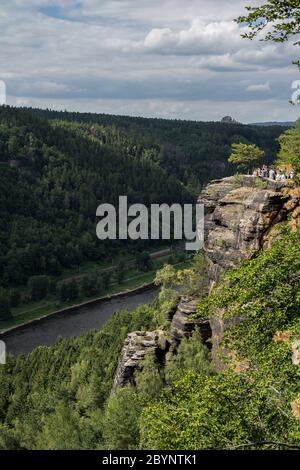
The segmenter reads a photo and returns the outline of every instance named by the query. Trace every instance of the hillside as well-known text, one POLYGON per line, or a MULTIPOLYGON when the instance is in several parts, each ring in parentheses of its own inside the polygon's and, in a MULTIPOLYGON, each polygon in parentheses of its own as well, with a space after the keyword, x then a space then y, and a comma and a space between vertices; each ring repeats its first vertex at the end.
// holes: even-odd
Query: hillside
MULTIPOLYGON (((30 276, 38 274, 59 275, 63 269, 74 268, 85 261, 107 259, 122 249, 124 243, 99 242, 95 235, 96 220, 95 216, 98 205, 105 202, 117 205, 119 195, 127 194, 129 203, 138 202, 148 204, 153 203, 192 202, 193 198, 178 179, 168 174, 157 164, 141 152, 140 156, 132 155, 124 143, 118 140, 118 130, 62 121, 49 122, 25 110, 17 110, 5 107, 0 109, 0 207, 1 215, 0 230, 1 234, 0 255, 1 260, 0 277, 0 286, 16 286, 25 284, 30 276)), ((145 242, 136 242, 135 250, 145 247, 145 242)))
POLYGON ((219 254, 229 252, 230 265, 212 269, 212 264, 223 257, 212 258, 213 249, 196 256, 192 268, 177 272, 168 265, 158 273, 156 281, 161 287, 160 297, 151 307, 141 307, 132 314, 117 313, 101 331, 67 341, 59 340, 55 348, 40 347, 26 357, 10 358, 7 366, 0 369, 1 396, 0 411, 0 444, 1 448, 50 449, 96 449, 217 449, 267 449, 300 448, 299 378, 300 368, 299 339, 300 335, 299 308, 300 232, 295 228, 299 222, 299 188, 262 187, 260 182, 231 178, 214 182, 204 189, 200 197, 206 201, 210 223, 206 236, 213 244, 219 229, 225 233, 219 246, 219 254), (236 226, 234 217, 242 212, 241 223, 236 226), (226 267, 226 276, 220 278, 220 271, 226 267), (212 289, 207 296, 208 281, 212 289))
POLYGON ((113 283, 120 284, 124 278, 124 263, 147 250, 160 249, 160 241, 99 241, 95 235, 96 219, 95 215, 98 205, 105 202, 117 205, 119 195, 127 194, 129 203, 183 203, 194 202, 204 184, 213 177, 231 174, 232 166, 227 162, 231 143, 237 141, 257 143, 265 149, 267 163, 274 160, 278 147, 276 140, 283 128, 276 127, 262 128, 233 124, 161 120, 12 108, 1 106, 0 111, 0 227, 0 319, 9 320, 11 312, 23 321, 40 313, 48 313, 81 296, 81 300, 107 292, 111 279, 99 273, 99 266, 122 265, 113 274, 113 283), (73 281, 75 276, 80 278, 78 283, 73 281))
POLYGON ((123 146, 128 146, 133 154, 139 156, 144 148, 148 148, 147 157, 156 162, 170 174, 177 178, 197 196, 202 186, 213 179, 231 175, 233 171, 233 166, 228 164, 227 160, 231 152, 231 144, 235 142, 254 143, 263 148, 266 153, 265 160, 267 164, 272 162, 278 149, 276 139, 284 130, 281 125, 276 125, 266 128, 249 125, 245 125, 235 122, 230 124, 219 122, 205 122, 159 119, 107 115, 103 114, 61 112, 53 111, 31 110, 38 116, 52 120, 59 120, 92 124, 97 124, 108 129, 112 128, 123 146))

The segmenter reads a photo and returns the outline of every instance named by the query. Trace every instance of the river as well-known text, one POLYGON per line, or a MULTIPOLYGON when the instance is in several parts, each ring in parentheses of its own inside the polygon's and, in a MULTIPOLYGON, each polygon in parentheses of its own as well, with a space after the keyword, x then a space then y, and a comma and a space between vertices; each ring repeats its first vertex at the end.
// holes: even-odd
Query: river
POLYGON ((119 310, 127 310, 131 311, 140 305, 150 303, 154 300, 158 293, 158 289, 154 287, 143 292, 134 292, 107 300, 100 301, 95 305, 82 306, 74 312, 61 313, 57 315, 47 317, 40 320, 0 335, 0 339, 5 342, 7 352, 16 355, 24 353, 29 353, 35 348, 39 346, 49 346, 54 344, 59 336, 66 338, 76 337, 88 331, 100 329, 113 313, 119 310))

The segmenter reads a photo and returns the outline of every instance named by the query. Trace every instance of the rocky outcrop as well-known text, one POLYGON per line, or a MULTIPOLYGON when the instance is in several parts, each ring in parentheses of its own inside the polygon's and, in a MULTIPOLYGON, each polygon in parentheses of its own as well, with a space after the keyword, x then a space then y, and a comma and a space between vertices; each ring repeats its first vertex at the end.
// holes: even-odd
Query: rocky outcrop
POLYGON ((146 332, 136 331, 129 334, 126 339, 121 354, 118 366, 116 373, 112 391, 114 393, 119 388, 133 381, 135 371, 142 367, 142 363, 147 351, 153 351, 160 359, 167 351, 168 347, 164 332, 160 330, 150 332, 146 332))
MULTIPOLYGON (((209 321, 203 321, 193 318, 193 316, 196 312, 197 304, 199 303, 199 299, 185 296, 181 300, 177 308, 171 323, 171 351, 175 352, 181 340, 185 337, 189 337, 197 326, 199 328, 201 335, 203 343, 207 343, 207 342, 211 337, 211 330, 210 326, 209 321)), ((208 342, 208 347, 210 344, 208 342)))
MULTIPOLYGON (((197 326, 200 330, 203 343, 209 341, 211 337, 211 330, 209 321, 202 321, 193 318, 199 299, 192 297, 184 296, 180 301, 171 319, 170 331, 167 336, 162 330, 147 332, 136 331, 129 334, 126 339, 121 353, 113 387, 113 393, 119 388, 134 381, 134 374, 136 370, 141 370, 143 365, 143 360, 148 350, 152 351, 155 355, 158 361, 163 365, 166 355, 169 351, 175 354, 179 344, 182 339, 190 336, 197 326)), ((210 346, 210 342, 206 345, 210 346)))
MULTIPOLYGON (((248 258, 256 251, 262 247, 267 247, 271 240, 276 237, 281 223, 289 218, 291 226, 295 227, 300 221, 300 188, 290 189, 281 183, 255 178, 251 176, 231 177, 213 181, 203 190, 197 202, 204 204, 206 212, 205 221, 205 238, 204 251, 208 265, 208 273, 211 287, 217 281, 223 271, 238 265, 241 260, 248 258)), ((175 354, 182 339, 190 336, 197 326, 200 329, 202 340, 212 351, 212 356, 216 369, 222 369, 223 364, 219 353, 230 355, 231 351, 225 351, 221 343, 225 329, 244 319, 224 320, 224 311, 216 312, 213 317, 206 321, 194 319, 199 298, 184 296, 169 316, 170 328, 167 334, 160 330, 152 332, 134 332, 129 334, 123 347, 113 387, 113 391, 133 381, 135 371, 142 368, 143 360, 147 351, 152 350, 160 362, 164 363, 167 352, 175 354)), ((248 364, 237 362, 237 370, 243 370, 248 364)), ((295 356, 299 353, 294 351, 295 356)))
POLYGON ((242 260, 248 258, 256 251, 270 241, 270 232, 274 226, 287 219, 289 213, 294 211, 300 200, 294 197, 288 192, 284 192, 282 183, 255 178, 251 176, 244 176, 243 178, 231 177, 214 181, 206 187, 199 197, 198 202, 204 204, 206 209, 205 224, 205 238, 204 251, 207 258, 209 275, 211 282, 216 282, 219 278, 222 271, 234 267, 242 260))
MULTIPOLYGON (((293 229, 300 223, 300 188, 289 188, 286 184, 269 180, 263 180, 250 176, 245 176, 241 178, 232 177, 214 181, 203 190, 197 202, 204 204, 206 209, 205 224, 205 239, 204 250, 208 264, 208 272, 211 287, 218 281, 222 272, 238 265, 240 261, 248 258, 261 248, 267 248, 272 240, 278 236, 278 229, 281 223, 288 220, 293 229)), ((223 320, 224 311, 216 311, 214 316, 209 321, 211 330, 212 358, 216 369, 221 369, 224 365, 221 358, 232 353, 225 350, 221 344, 224 330, 243 320, 241 317, 231 320, 223 320)))

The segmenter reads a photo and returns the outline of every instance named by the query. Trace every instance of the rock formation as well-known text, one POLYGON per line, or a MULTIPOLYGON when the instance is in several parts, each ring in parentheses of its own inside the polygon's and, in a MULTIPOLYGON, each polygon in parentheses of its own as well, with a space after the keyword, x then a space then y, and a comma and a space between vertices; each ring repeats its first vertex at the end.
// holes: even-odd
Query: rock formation
MULTIPOLYGON (((250 176, 230 177, 213 181, 201 192, 198 202, 204 204, 206 209, 205 224, 205 238, 204 251, 208 264, 208 274, 211 286, 218 281, 221 273, 228 269, 238 265, 241 260, 249 258, 253 253, 262 247, 267 247, 271 240, 276 237, 281 223, 289 218, 291 226, 295 227, 300 221, 300 188, 290 189, 281 183, 273 181, 263 180, 250 176)), ((223 312, 216 312, 215 316, 206 321, 197 320, 193 318, 199 298, 183 296, 178 304, 176 309, 169 314, 170 330, 167 334, 160 330, 152 332, 134 332, 129 334, 125 342, 121 355, 114 383, 113 391, 133 381, 135 369, 140 369, 147 350, 152 349, 159 360, 163 365, 167 351, 175 354, 182 338, 190 336, 197 326, 200 330, 203 342, 212 349, 212 357, 216 368, 220 369, 223 365, 219 359, 220 345, 224 330, 241 319, 223 321, 223 312)))
MULTIPOLYGON (((199 328, 203 342, 206 343, 211 337, 211 330, 210 325, 208 321, 203 321, 194 319, 193 316, 195 314, 197 305, 199 301, 199 299, 186 296, 181 299, 178 305, 175 313, 171 322, 171 330, 170 338, 171 346, 170 350, 175 352, 181 340, 185 337, 189 337, 195 329, 196 325, 199 328)), ((207 342, 208 346, 211 344, 207 342)))
POLYGON ((207 212, 205 219, 205 239, 204 250, 208 263, 209 276, 212 283, 218 280, 222 271, 235 266, 242 260, 250 257, 253 252, 269 243, 270 237, 275 236, 274 227, 278 227, 279 223, 287 219, 288 215, 295 213, 297 207, 299 207, 300 199, 283 190, 283 184, 278 182, 263 180, 249 176, 244 176, 240 181, 236 176, 214 181, 206 187, 199 197, 198 202, 204 204, 207 212))
POLYGON ((134 376, 134 372, 141 367, 144 358, 147 351, 152 350, 158 355, 164 354, 167 349, 166 339, 163 331, 158 330, 151 332, 146 332, 136 331, 129 334, 126 339, 121 353, 112 391, 113 393, 119 388, 131 382, 134 376))
POLYGON ((136 331, 129 334, 126 339, 121 353, 113 387, 113 393, 119 388, 134 381, 134 372, 141 369, 146 352, 150 350, 154 352, 158 361, 163 365, 167 351, 175 353, 180 342, 185 337, 189 337, 197 326, 199 327, 204 344, 211 338, 211 329, 208 321, 197 320, 192 317, 195 312, 198 301, 194 298, 185 296, 180 301, 171 320, 170 332, 168 335, 161 330, 150 332, 146 332, 136 331))

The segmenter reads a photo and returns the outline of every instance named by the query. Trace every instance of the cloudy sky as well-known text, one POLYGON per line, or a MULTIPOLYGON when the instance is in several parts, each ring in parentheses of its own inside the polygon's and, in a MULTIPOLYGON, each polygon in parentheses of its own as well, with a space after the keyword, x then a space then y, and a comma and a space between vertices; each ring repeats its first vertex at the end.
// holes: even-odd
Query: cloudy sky
POLYGON ((244 11, 244 5, 262 4, 263 0, 98 0, 0 0, 0 78, 7 83, 7 104, 25 106, 158 117, 204 120, 218 120, 228 114, 243 122, 274 120, 292 120, 299 115, 299 107, 288 104, 292 93, 292 81, 300 79, 300 74, 290 62, 298 56, 298 49, 290 44, 279 45, 258 41, 250 42, 239 37, 242 30, 232 19, 244 11))

